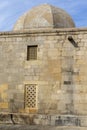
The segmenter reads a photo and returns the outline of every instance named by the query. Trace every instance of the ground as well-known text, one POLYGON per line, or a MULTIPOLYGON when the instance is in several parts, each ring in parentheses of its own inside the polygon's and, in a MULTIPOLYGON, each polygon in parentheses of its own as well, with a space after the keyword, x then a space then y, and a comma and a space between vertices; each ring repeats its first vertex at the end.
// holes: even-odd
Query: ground
POLYGON ((36 126, 24 125, 0 125, 0 130, 87 130, 87 127, 77 127, 69 126, 71 127, 67 126, 69 127, 65 126, 61 127, 59 126, 60 127, 55 126, 57 127, 51 126, 38 126, 34 125, 36 126))

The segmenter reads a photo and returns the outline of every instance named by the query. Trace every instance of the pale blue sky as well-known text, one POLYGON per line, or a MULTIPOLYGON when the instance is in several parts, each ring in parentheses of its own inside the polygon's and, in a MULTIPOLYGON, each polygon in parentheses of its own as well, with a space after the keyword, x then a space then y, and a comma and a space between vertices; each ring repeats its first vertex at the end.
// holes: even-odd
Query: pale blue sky
POLYGON ((87 0, 0 0, 0 31, 8 31, 12 30, 13 27, 16 21, 19 17, 20 16, 26 12, 27 11, 31 9, 31 8, 40 4, 47 3, 61 8, 67 11, 72 17, 77 27, 87 27, 87 0))

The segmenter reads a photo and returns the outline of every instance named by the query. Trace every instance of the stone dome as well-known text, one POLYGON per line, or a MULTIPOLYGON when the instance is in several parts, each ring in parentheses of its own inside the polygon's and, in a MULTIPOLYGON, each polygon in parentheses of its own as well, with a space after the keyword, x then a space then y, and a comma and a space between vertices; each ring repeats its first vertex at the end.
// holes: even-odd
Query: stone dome
POLYGON ((61 9, 48 4, 44 4, 33 8, 18 19, 18 20, 14 26, 14 29, 12 30, 23 30, 41 28, 70 28, 75 27, 75 25, 72 19, 65 11, 61 9))

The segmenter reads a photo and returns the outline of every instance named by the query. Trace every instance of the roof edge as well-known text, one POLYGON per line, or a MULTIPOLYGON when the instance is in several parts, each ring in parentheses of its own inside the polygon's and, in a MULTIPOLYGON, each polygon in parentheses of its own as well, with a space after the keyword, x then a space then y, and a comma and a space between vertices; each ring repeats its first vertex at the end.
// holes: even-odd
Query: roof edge
POLYGON ((0 32, 0 36, 7 35, 15 35, 28 34, 37 34, 44 33, 42 34, 49 33, 62 33, 66 32, 64 33, 69 32, 75 32, 73 33, 77 32, 81 32, 85 31, 87 34, 87 27, 85 28, 86 27, 82 28, 66 28, 62 29, 64 28, 59 29, 61 28, 57 29, 53 28, 54 29, 37 29, 39 30, 35 29, 27 30, 28 31, 24 30, 18 30, 14 31, 16 30, 12 31, 0 32))

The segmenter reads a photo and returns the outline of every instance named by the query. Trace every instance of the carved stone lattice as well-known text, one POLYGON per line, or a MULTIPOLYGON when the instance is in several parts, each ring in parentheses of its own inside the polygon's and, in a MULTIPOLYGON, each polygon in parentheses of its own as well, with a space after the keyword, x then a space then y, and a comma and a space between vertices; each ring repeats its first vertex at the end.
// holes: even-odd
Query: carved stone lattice
POLYGON ((25 90, 26 88, 25 93, 25 107, 32 108, 36 108, 36 85, 34 84, 32 85, 26 85, 26 86, 25 90))

